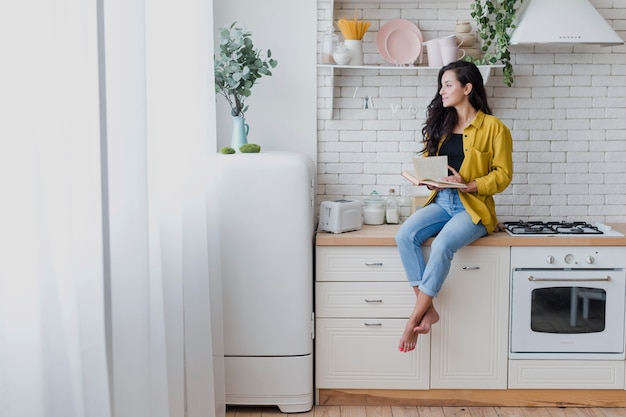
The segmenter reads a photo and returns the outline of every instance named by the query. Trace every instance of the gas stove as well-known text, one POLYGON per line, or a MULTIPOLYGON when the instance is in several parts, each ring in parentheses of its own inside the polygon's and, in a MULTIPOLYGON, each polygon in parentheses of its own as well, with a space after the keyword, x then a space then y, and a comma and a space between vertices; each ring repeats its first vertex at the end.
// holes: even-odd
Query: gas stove
POLYGON ((623 234, 617 232, 607 225, 600 223, 592 224, 581 221, 573 221, 569 222, 563 221, 558 222, 556 221, 549 222, 537 221, 519 221, 515 222, 504 222, 505 231, 512 236, 551 236, 555 235, 566 236, 623 236, 623 234))

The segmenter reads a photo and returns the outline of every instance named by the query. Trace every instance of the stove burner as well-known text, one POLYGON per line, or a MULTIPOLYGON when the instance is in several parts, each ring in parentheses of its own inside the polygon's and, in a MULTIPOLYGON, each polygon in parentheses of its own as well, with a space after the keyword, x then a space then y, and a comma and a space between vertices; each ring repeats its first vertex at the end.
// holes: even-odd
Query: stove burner
POLYGON ((602 234, 603 232, 599 230, 596 226, 591 225, 585 222, 548 222, 549 227, 561 234, 602 234))
POLYGON ((511 235, 553 235, 557 234, 566 235, 594 235, 603 234, 604 232, 597 227, 588 223, 579 221, 571 222, 567 222, 563 221, 559 222, 552 222, 530 221, 526 222, 522 221, 516 222, 504 222, 505 228, 511 235))
POLYGON ((549 227, 548 227, 546 223, 540 222, 526 222, 521 221, 517 222, 505 222, 505 227, 510 233, 515 234, 556 234, 557 232, 549 227))

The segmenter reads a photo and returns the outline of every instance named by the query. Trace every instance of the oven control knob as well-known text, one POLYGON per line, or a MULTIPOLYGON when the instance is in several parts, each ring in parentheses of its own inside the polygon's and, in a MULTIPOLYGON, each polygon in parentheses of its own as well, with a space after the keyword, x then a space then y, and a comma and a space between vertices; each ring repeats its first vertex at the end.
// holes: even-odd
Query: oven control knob
POLYGON ((549 264, 553 264, 555 260, 554 256, 550 255, 549 254, 546 258, 546 262, 549 264))
POLYGON ((567 254, 564 258, 565 263, 567 264, 571 264, 574 260, 574 255, 572 254, 567 254))
POLYGON ((587 256, 585 259, 586 263, 588 264, 592 264, 596 261, 595 260, 592 256, 587 256))

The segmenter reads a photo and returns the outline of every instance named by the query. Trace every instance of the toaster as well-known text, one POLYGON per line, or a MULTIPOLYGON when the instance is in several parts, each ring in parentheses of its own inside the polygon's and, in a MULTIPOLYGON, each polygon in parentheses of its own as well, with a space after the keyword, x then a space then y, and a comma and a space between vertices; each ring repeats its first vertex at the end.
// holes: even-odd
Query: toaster
POLYGON ((360 230, 363 222, 362 213, 362 203, 359 201, 340 199, 341 200, 323 201, 320 206, 320 210, 318 230, 334 233, 341 233, 349 231, 360 230))

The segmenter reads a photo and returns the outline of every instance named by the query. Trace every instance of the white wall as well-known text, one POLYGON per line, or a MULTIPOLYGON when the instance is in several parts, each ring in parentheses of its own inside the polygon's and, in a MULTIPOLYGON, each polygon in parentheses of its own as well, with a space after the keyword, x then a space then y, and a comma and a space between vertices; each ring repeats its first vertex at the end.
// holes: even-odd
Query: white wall
MULTIPOLYGON (((268 0, 262 1, 240 0, 214 0, 214 21, 215 39, 219 40, 218 31, 220 27, 229 26, 234 20, 253 33, 252 39, 256 48, 263 50, 271 49, 273 57, 278 60, 278 65, 272 72, 272 77, 262 77, 252 90, 252 95, 247 101, 249 109, 246 113, 246 120, 250 127, 248 142, 261 144, 262 150, 296 151, 306 154, 315 162, 317 153, 316 142, 316 0, 308 0, 295 2, 288 0, 268 0)), ((232 126, 228 105, 220 95, 217 102, 218 147, 229 146, 232 126)))
MULTIPOLYGON (((626 46, 607 47, 578 45, 560 46, 515 46, 511 48, 515 74, 515 87, 509 88, 502 84, 501 70, 495 70, 487 85, 492 109, 512 130, 514 141, 514 176, 512 185, 496 199, 500 220, 580 219, 589 221, 626 222, 626 109, 626 46)), ((413 154, 421 149, 420 131, 425 118, 425 108, 436 92, 436 72, 402 73, 373 70, 337 70, 332 91, 329 70, 320 68, 318 78, 319 110, 318 201, 342 197, 362 198, 373 190, 385 195, 390 187, 398 188, 402 183, 399 174, 403 168, 408 168, 413 154), (374 108, 363 110, 364 95, 373 96, 374 108), (326 117, 331 93, 334 97, 334 118, 326 117)), ((365 63, 382 63, 375 44, 376 33, 381 24, 393 18, 403 18, 416 22, 426 40, 455 32, 455 21, 470 20, 470 1, 447 1, 435 2, 344 3, 346 10, 338 11, 334 18, 353 15, 356 6, 372 24, 365 39, 365 63)), ((622 38, 626 38, 626 1, 590 0, 622 38)), ((318 37, 332 17, 328 1, 319 0, 318 37)), ((417 190, 407 186, 406 194, 415 194, 417 190)))

